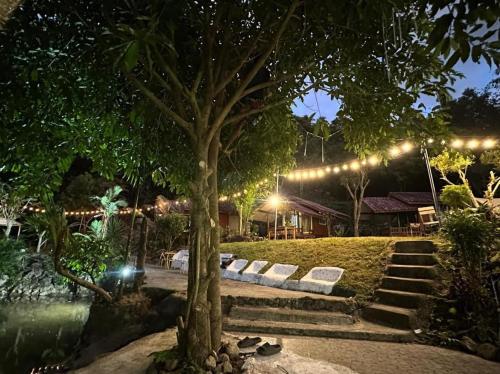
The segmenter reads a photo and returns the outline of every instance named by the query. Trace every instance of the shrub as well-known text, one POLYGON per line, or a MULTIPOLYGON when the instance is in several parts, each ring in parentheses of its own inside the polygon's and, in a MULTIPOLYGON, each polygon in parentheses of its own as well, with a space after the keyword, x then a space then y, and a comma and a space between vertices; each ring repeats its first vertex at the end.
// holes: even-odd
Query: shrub
POLYGON ((470 207, 473 206, 471 199, 470 194, 469 188, 463 184, 458 185, 448 185, 443 188, 440 197, 441 202, 446 205, 453 209, 470 207))
POLYGON ((497 229, 495 222, 490 220, 486 211, 479 209, 459 209, 448 212, 445 216, 443 221, 442 232, 451 243, 454 255, 458 257, 460 263, 464 268, 468 274, 471 280, 478 279, 480 276, 482 261, 486 260, 487 256, 494 246, 495 242, 495 233, 497 229))
POLYGON ((159 244, 162 249, 170 250, 174 249, 177 242, 183 233, 187 225, 187 218, 183 215, 176 213, 170 213, 165 215, 156 221, 156 227, 158 238, 159 244))
POLYGON ((24 243, 19 240, 5 239, 0 239, 0 278, 6 277, 11 280, 17 277, 20 273, 22 269, 22 261, 26 253, 26 247, 24 243))

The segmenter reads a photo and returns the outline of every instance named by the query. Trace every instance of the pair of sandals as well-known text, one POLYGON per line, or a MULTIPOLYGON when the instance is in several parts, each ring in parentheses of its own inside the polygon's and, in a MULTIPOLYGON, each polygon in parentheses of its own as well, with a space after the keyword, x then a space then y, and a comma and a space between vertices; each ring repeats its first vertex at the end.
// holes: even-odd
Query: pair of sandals
MULTIPOLYGON (((269 356, 274 355, 281 352, 282 348, 280 344, 276 344, 272 345, 267 342, 256 348, 256 352, 260 355, 265 356, 269 356)), ((261 342, 263 340, 259 337, 255 337, 251 338, 249 337, 245 337, 236 344, 240 348, 248 348, 253 346, 261 342)), ((247 357, 255 355, 255 352, 251 352, 247 353, 241 353, 242 357, 247 357)))

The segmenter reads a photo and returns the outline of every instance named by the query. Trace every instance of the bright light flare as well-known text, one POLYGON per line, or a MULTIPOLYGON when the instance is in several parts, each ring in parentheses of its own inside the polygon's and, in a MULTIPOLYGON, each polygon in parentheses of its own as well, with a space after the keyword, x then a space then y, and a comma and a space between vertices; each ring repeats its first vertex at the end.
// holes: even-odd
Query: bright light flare
POLYGON ((451 142, 451 147, 456 148, 460 148, 464 145, 464 141, 460 139, 456 139, 451 142))
POLYGON ((404 142, 401 146, 402 151, 405 152, 410 152, 413 148, 413 144, 412 144, 409 142, 404 142))
POLYGON ((471 139, 466 143, 466 147, 470 149, 475 149, 479 147, 480 143, 477 139, 471 139))
POLYGON ((276 208, 277 207, 281 204, 281 197, 278 195, 271 195, 269 198, 269 202, 270 202, 272 206, 276 208))
POLYGON ((368 163, 373 166, 374 166, 378 164, 379 162, 379 160, 377 156, 371 156, 370 158, 369 156, 368 163))
POLYGON ((133 271, 132 267, 128 266, 126 266, 121 270, 121 274, 123 278, 127 278, 131 276, 133 272, 133 271))
POLYGON ((401 153, 401 149, 400 151, 399 147, 395 146, 393 147, 389 150, 389 154, 393 157, 396 157, 400 155, 401 153))

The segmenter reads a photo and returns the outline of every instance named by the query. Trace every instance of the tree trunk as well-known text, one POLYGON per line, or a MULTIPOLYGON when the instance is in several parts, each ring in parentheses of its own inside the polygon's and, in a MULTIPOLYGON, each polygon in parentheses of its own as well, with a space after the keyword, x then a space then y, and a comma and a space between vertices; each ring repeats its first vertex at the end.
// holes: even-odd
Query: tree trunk
POLYGON ((354 204, 353 211, 353 225, 354 235, 355 237, 359 237, 359 216, 358 211, 359 211, 357 198, 359 197, 355 196, 355 198, 353 201, 353 206, 354 204))
POLYGON ((140 241, 138 253, 136 261, 136 270, 134 282, 134 291, 138 292, 144 281, 145 271, 145 263, 147 251, 148 231, 148 225, 147 218, 143 215, 140 236, 140 241))
POLYGON ((209 202, 210 192, 208 184, 209 173, 208 164, 208 147, 204 147, 201 139, 194 145, 197 164, 195 177, 191 187, 192 194, 191 221, 191 232, 193 240, 190 248, 189 259, 188 284, 188 297, 185 317, 185 321, 179 321, 179 344, 182 353, 186 356, 187 360, 201 367, 212 350, 211 336, 210 307, 208 300, 208 289, 213 276, 208 271, 208 263, 212 229, 209 211, 209 202))
POLYGON ((208 180, 210 188, 210 199, 209 206, 210 216, 212 220, 211 235, 209 254, 208 270, 211 277, 208 290, 208 298, 210 305, 210 316, 212 349, 218 350, 221 342, 222 326, 222 314, 220 290, 220 258, 219 249, 220 235, 219 212, 218 187, 218 168, 219 144, 220 130, 215 135, 209 150, 209 167, 212 172, 208 180))

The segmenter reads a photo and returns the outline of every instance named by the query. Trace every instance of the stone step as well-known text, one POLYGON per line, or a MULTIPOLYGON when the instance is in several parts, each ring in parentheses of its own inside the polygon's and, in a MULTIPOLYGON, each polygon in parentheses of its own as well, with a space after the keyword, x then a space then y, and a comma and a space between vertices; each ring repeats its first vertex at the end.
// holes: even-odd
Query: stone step
POLYGON ((405 308, 417 308, 423 304, 429 297, 428 295, 417 293, 401 291, 390 290, 384 289, 376 289, 375 292, 375 296, 377 300, 380 304, 389 305, 405 308))
POLYGON ((433 295, 435 292, 435 283, 433 280, 413 278, 383 276, 381 286, 383 289, 396 290, 410 292, 414 292, 424 294, 433 295))
POLYGON ((407 278, 430 279, 435 279, 437 276, 437 271, 435 266, 426 266, 404 265, 388 265, 386 271, 387 275, 397 277, 407 278))
POLYGON ((436 253, 437 249, 433 242, 428 240, 424 240, 420 241, 400 241, 395 243, 395 253, 416 253, 429 254, 436 253))
MULTIPOLYGON (((298 296, 285 297, 269 296, 265 297, 241 296, 223 295, 221 298, 224 314, 228 314, 232 307, 236 306, 255 307, 287 308, 295 310, 318 311, 322 311, 335 312, 347 314, 353 314, 357 307, 354 301, 345 297, 323 296, 312 294, 308 294, 300 292, 298 296)), ((262 286, 255 286, 258 287, 269 288, 262 286)), ((293 290, 286 293, 293 293, 293 290)))
POLYGON ((262 334, 291 335, 332 338, 395 342, 410 342, 414 340, 414 334, 410 331, 397 329, 381 326, 364 321, 357 322, 353 325, 320 325, 270 321, 252 321, 239 319, 225 318, 223 324, 223 328, 225 331, 250 333, 255 334, 262 334))
POLYGON ((313 324, 348 325, 355 322, 351 315, 333 312, 296 310, 287 308, 282 308, 233 306, 229 313, 229 317, 233 319, 240 319, 256 321, 266 321, 287 322, 313 324))
POLYGON ((393 264, 408 265, 420 265, 418 266, 427 265, 436 265, 437 261, 434 255, 430 254, 410 253, 394 253, 391 257, 391 261, 393 264))
POLYGON ((364 309, 362 313, 363 318, 369 321, 394 328, 401 329, 412 329, 416 327, 416 314, 415 310, 380 304, 372 304, 364 309))

